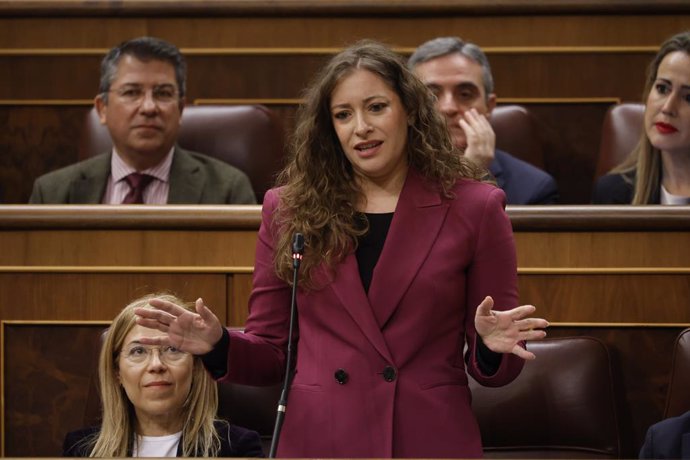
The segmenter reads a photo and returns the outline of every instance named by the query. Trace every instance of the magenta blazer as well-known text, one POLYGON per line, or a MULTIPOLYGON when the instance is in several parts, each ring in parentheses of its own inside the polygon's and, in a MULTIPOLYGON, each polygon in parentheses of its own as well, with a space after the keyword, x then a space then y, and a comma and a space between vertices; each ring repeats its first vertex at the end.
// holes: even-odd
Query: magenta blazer
MULTIPOLYGON (((480 434, 472 409, 466 371, 483 385, 501 386, 518 376, 524 361, 513 355, 503 355, 499 370, 492 376, 482 375, 476 360, 474 318, 476 308, 486 295, 492 295, 497 309, 509 309, 518 305, 516 256, 511 224, 504 210, 505 195, 500 189, 476 181, 462 180, 454 188, 455 199, 445 198, 411 168, 404 186, 367 295, 363 289, 354 252, 337 265, 332 276, 323 268, 316 270, 325 287, 311 292, 302 290, 298 294, 299 340, 296 367, 278 450, 278 457, 371 457, 463 458, 483 456, 480 434), (467 342, 468 348, 463 360, 463 348, 467 342)), ((266 193, 257 245, 255 270, 245 333, 231 331, 227 373, 221 380, 257 385, 279 383, 283 375, 291 287, 276 277, 273 266, 274 236, 271 231, 271 218, 278 201, 277 190, 266 193)))

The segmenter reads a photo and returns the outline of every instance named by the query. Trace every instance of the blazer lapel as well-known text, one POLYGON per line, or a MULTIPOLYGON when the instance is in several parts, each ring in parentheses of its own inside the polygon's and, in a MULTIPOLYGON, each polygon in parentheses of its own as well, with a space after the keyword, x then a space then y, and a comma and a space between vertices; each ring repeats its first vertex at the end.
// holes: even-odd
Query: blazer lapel
POLYGON ((111 157, 112 153, 98 156, 92 159, 82 172, 81 176, 71 183, 68 194, 68 203, 97 204, 101 203, 103 197, 110 173, 111 157))
POLYGON ((168 204, 196 204, 200 202, 204 184, 204 178, 199 163, 185 150, 176 145, 170 172, 169 181, 170 181, 168 199, 168 204))
POLYGON ((337 275, 330 285, 336 295, 355 322, 382 357, 389 362, 393 362, 391 355, 368 299, 364 291, 359 272, 355 253, 351 252, 335 269, 337 275))
POLYGON ((377 324, 382 329, 391 317, 431 249, 443 224, 450 205, 442 201, 440 192, 431 189, 417 172, 411 168, 402 192, 381 254, 374 271, 369 291, 369 298, 372 305, 376 305, 377 324))

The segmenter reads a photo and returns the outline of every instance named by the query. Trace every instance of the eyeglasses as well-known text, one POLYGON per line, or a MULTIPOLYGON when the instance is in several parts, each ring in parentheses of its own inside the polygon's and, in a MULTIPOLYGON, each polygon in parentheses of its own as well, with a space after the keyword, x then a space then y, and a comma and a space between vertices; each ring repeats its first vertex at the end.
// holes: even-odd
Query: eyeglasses
POLYGON ((159 360, 167 364, 176 364, 183 360, 189 353, 183 352, 172 346, 164 346, 164 347, 136 344, 128 348, 123 349, 120 354, 125 360, 135 365, 140 365, 148 362, 153 355, 154 350, 158 351, 159 360))
MULTIPOLYGON (((109 92, 115 93, 122 101, 128 104, 139 104, 144 101, 145 98, 148 91, 141 86, 129 85, 116 89, 110 89, 109 92)), ((150 90, 153 101, 159 104, 169 104, 177 100, 178 92, 172 85, 162 85, 160 86, 155 86, 150 90)))

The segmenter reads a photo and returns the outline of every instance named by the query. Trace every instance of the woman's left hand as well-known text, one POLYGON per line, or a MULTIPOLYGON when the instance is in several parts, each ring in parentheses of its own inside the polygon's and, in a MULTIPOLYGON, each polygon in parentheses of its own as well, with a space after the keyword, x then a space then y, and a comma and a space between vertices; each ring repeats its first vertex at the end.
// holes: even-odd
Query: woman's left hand
POLYGON ((523 305, 507 311, 492 311, 494 303, 491 297, 487 296, 477 308, 475 318, 475 328, 486 346, 492 351, 502 353, 512 353, 524 359, 534 359, 535 355, 521 347, 519 341, 544 339, 546 332, 542 329, 548 327, 549 323, 544 319, 527 317, 534 313, 536 309, 533 305, 523 305))

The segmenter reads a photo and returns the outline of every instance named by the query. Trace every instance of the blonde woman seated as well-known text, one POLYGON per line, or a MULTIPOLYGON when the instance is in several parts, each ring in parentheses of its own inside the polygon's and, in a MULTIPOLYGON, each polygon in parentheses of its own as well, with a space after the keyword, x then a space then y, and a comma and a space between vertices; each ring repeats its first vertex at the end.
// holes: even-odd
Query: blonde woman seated
POLYGON ((665 41, 649 67, 644 93, 645 97, 644 130, 637 146, 625 161, 597 181, 592 200, 595 204, 656 204, 675 205, 690 204, 690 30, 678 34, 665 41))
MULTIPOLYGON (((153 346, 140 344, 141 337, 159 336, 161 332, 136 325, 134 311, 137 307, 151 308, 147 303, 154 296, 146 296, 127 305, 115 318, 106 336, 100 355, 98 369, 103 410, 101 426, 82 429, 67 434, 63 447, 63 456, 82 457, 197 457, 263 457, 259 434, 215 418, 218 404, 217 386, 205 369, 200 358, 168 346, 153 346)), ((181 299, 165 294, 165 299, 183 306, 181 299)))

